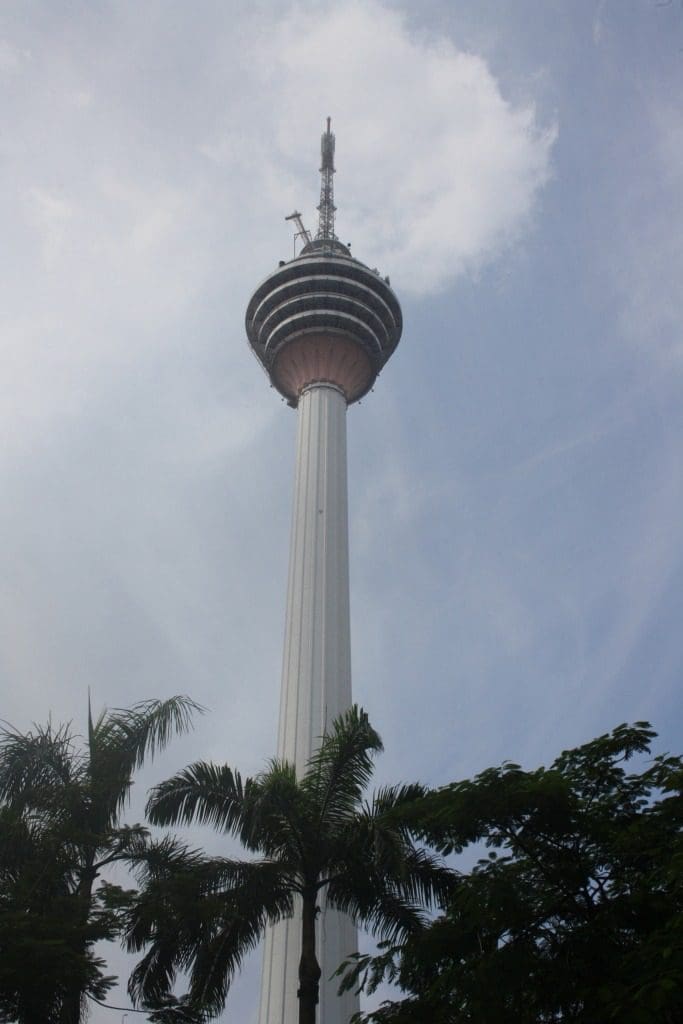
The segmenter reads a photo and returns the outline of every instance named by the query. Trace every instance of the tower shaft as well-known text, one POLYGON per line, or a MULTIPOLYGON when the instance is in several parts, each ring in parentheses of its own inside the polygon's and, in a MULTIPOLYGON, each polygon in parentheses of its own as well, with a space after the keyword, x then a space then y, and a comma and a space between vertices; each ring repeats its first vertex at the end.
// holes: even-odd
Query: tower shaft
MULTIPOLYGON (((278 743, 278 756, 294 763, 300 776, 326 728, 351 705, 351 686, 346 438, 346 399, 340 388, 330 383, 316 383, 305 388, 299 397, 297 450, 278 743)), ((269 930, 266 941, 259 1024, 291 1024, 298 1020, 297 980, 300 951, 300 918, 298 914, 269 930)), ((328 980, 345 957, 356 949, 356 930, 346 916, 323 908, 318 921, 318 956, 321 968, 319 1024, 346 1024, 359 1005, 353 993, 337 996, 338 980, 328 980)))
POLYGON ((347 471, 346 464, 346 400, 335 385, 317 384, 306 388, 299 399, 296 469, 287 599, 278 748, 279 755, 294 763, 300 776, 327 726, 351 704, 347 471))

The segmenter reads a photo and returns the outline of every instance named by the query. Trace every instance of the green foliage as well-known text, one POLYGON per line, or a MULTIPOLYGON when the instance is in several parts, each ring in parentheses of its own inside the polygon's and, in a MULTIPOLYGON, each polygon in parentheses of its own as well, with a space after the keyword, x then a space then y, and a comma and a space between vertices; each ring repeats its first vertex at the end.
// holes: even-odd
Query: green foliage
POLYGON ((118 861, 133 865, 150 850, 149 831, 140 825, 126 826, 120 820, 136 769, 147 755, 164 746, 174 731, 186 729, 196 705, 184 697, 161 701, 147 701, 130 708, 104 712, 95 722, 89 712, 86 744, 80 744, 69 727, 38 726, 24 734, 6 728, 0 735, 0 1021, 15 1021, 19 1024, 79 1024, 85 997, 102 1000, 115 980, 105 974, 105 962, 94 954, 95 942, 114 939, 121 933, 133 894, 101 878, 106 866, 118 861))
POLYGON ((299 781, 291 764, 273 760, 258 777, 245 779, 228 767, 203 763, 193 764, 153 790, 147 809, 152 822, 159 825, 202 822, 238 838, 254 859, 245 861, 209 858, 190 850, 157 850, 157 856, 140 862, 141 895, 130 918, 129 949, 146 952, 131 978, 130 995, 145 1006, 167 997, 180 971, 189 974, 188 1005, 215 1015, 222 1010, 229 986, 246 953, 257 944, 268 924, 293 915, 296 896, 302 899, 302 959, 300 967, 300 1021, 314 1020, 319 970, 315 957, 313 937, 317 898, 324 889, 328 905, 344 911, 385 939, 403 940, 426 925, 425 906, 443 900, 452 878, 439 860, 416 847, 401 820, 401 808, 425 793, 419 786, 381 790, 370 804, 362 800, 373 770, 373 755, 383 748, 365 713, 354 707, 334 723, 299 781))
POLYGON ((186 997, 179 999, 171 995, 167 995, 160 998, 155 1008, 148 1009, 146 1019, 153 1024, 206 1024, 212 1017, 201 1009, 194 1008, 186 997))
POLYGON ((346 985, 359 983, 370 991, 384 979, 397 981, 406 996, 363 1018, 370 1024, 412 1024, 428 1020, 437 1024, 545 1024, 571 1022, 578 1024, 648 1024, 655 1020, 670 1024, 683 1020, 683 763, 679 757, 660 756, 645 762, 654 733, 647 723, 635 723, 560 755, 551 767, 527 773, 513 763, 485 771, 476 778, 452 784, 417 802, 406 816, 422 838, 443 853, 459 853, 472 844, 483 844, 488 852, 471 871, 460 874, 445 914, 403 943, 385 944, 376 957, 360 957, 347 966, 346 985), (625 763, 638 754, 639 769, 629 772, 625 763))
MULTIPOLYGON (((25 819, 4 806, 0 811, 0 1021, 50 1022, 59 1020, 71 987, 78 986, 102 997, 111 982, 103 973, 104 964, 89 949, 86 956, 76 952, 83 931, 79 907, 73 899, 67 883, 72 866, 67 851, 39 823, 25 819)), ((110 936, 114 917, 108 910, 106 896, 98 903, 86 930, 90 943, 110 936)))

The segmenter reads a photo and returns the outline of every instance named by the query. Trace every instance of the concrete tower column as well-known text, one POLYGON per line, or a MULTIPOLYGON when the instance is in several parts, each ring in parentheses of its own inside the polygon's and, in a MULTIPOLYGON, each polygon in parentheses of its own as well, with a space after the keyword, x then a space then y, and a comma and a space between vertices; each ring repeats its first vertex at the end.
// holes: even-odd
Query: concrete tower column
MULTIPOLYGON (((299 777, 327 727, 351 705, 351 679, 346 441, 346 399, 341 389, 330 383, 315 383, 303 389, 298 401, 298 431, 278 743, 278 756, 294 763, 299 777)), ((266 940, 259 1024, 295 1024, 298 1018, 297 980, 301 943, 299 914, 269 930, 266 940)), ((337 997, 338 980, 328 980, 345 957, 357 948, 357 931, 346 916, 322 907, 318 925, 318 954, 321 970, 319 1024, 347 1024, 359 1001, 352 993, 337 997)))
POLYGON ((294 763, 300 776, 327 726, 351 705, 351 662, 349 598, 348 510, 346 454, 346 400, 338 386, 320 383, 308 386, 299 398, 297 450, 286 613, 278 749, 278 755, 294 763))

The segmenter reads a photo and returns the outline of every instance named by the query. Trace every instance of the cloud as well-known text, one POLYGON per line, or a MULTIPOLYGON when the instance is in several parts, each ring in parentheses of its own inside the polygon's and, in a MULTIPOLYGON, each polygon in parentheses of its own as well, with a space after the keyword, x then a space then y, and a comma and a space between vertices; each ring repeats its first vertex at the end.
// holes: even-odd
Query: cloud
POLYGON ((26 62, 31 59, 31 55, 29 51, 13 46, 7 39, 0 39, 0 73, 7 74, 13 74, 19 72, 26 62))
POLYGON ((643 168, 638 184, 620 197, 621 226, 619 244, 612 249, 612 275, 621 304, 620 323, 622 335, 638 347, 651 361, 653 356, 664 368, 683 367, 683 337, 681 333, 683 318, 683 215, 680 199, 683 186, 683 114, 672 105, 658 100, 649 106, 651 144, 647 151, 647 166, 643 168))
MULTIPOLYGON (((532 106, 511 105, 482 58, 461 51, 445 37, 411 30, 404 16, 376 2, 315 3, 227 14, 218 4, 213 11, 214 50, 189 18, 186 24, 129 21, 124 9, 101 25, 95 20, 72 24, 70 34, 32 31, 33 69, 6 98, 7 118, 16 128, 4 143, 1 207, 9 244, 0 258, 8 299, 2 312, 6 396, 0 417, 8 441, 0 458, 11 458, 92 410, 135 365, 150 368, 190 327, 196 305, 220 290, 226 332, 224 374, 234 408, 245 385, 254 395, 263 382, 244 358, 241 315, 250 287, 273 263, 273 237, 278 225, 286 255, 291 239, 283 218, 295 205, 308 210, 308 224, 317 198, 317 141, 325 114, 332 113, 338 134, 338 229, 361 259, 388 272, 401 292, 430 293, 500 254, 528 227, 540 189, 549 176, 554 126, 539 126, 532 106), (197 62, 181 90, 173 62, 149 69, 160 51, 180 53, 180 33, 197 62), (334 75, 329 69, 329 40, 335 40, 334 75)), ((4 65, 17 67, 28 58, 21 45, 7 41, 0 52, 4 65)), ((199 450, 217 450, 206 436, 199 450)), ((261 423, 260 412, 244 421, 261 423)))
POLYGON ((338 135, 337 166, 338 231, 364 262, 381 264, 402 287, 420 295, 441 290, 463 272, 475 270, 516 241, 527 226, 540 190, 549 178, 556 125, 539 125, 533 106, 512 106, 483 59, 461 50, 444 37, 411 32, 404 16, 379 4, 354 1, 340 5, 306 4, 290 9, 276 21, 252 26, 252 41, 242 56, 251 101, 248 126, 232 127, 225 136, 205 141, 203 152, 248 165, 269 200, 280 194, 283 215, 297 194, 296 203, 311 208, 317 196, 312 171, 314 144, 328 113, 338 135))

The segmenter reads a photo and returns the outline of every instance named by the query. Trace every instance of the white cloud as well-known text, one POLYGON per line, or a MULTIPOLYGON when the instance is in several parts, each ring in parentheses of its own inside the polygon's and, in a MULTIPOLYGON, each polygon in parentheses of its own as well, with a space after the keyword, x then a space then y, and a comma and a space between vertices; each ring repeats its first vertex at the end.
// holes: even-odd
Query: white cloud
POLYGON ((402 287, 422 294, 444 288, 459 274, 499 255, 526 227, 540 189, 548 179, 556 126, 539 126, 533 106, 515 107, 505 99, 487 64, 478 56, 460 51, 446 38, 411 33, 403 16, 376 3, 353 1, 339 5, 309 3, 292 9, 277 22, 257 25, 241 59, 251 101, 239 126, 233 125, 226 136, 205 141, 203 152, 242 163, 247 153, 252 176, 272 201, 279 193, 283 215, 289 211, 294 181, 298 183, 298 203, 311 210, 317 198, 313 176, 314 144, 328 113, 338 134, 338 229, 343 240, 351 239, 358 257, 391 273, 402 287), (255 151, 254 135, 261 140, 255 151))
MULTIPOLYGON (((157 92, 146 68, 159 44, 154 22, 140 27, 136 51, 130 51, 126 15, 108 25, 108 39, 72 36, 70 42, 35 35, 35 75, 7 97, 8 118, 15 126, 2 170, 4 221, 14 244, 5 253, 8 302, 2 312, 7 395, 1 416, 13 441, 2 457, 32 446, 38 432, 94 408, 125 369, 158 359, 203 292, 221 286, 230 338, 227 378, 236 388, 243 371, 242 311, 250 287, 291 244, 284 217, 295 205, 306 210, 310 225, 317 196, 317 141, 325 114, 332 113, 338 134, 338 229, 344 240, 351 239, 358 257, 388 273, 400 290, 422 293, 445 287, 459 274, 497 256, 527 226, 539 189, 548 176, 554 128, 540 129, 531 106, 511 106, 482 58, 460 51, 446 38, 411 32, 403 16, 374 2, 314 3, 239 16, 215 13, 216 50, 206 59, 206 82, 197 72, 180 91, 192 104, 179 104, 172 65, 161 68, 157 92), (274 253, 273 237, 280 229, 284 251, 274 253), (330 40, 334 40, 334 73, 330 72, 330 40)), ((21 47, 6 42, 0 52, 6 66, 28 59, 21 47)), ((216 443, 206 437, 198 450, 216 450, 216 443)), ((253 373, 254 390, 263 384, 253 373)))

